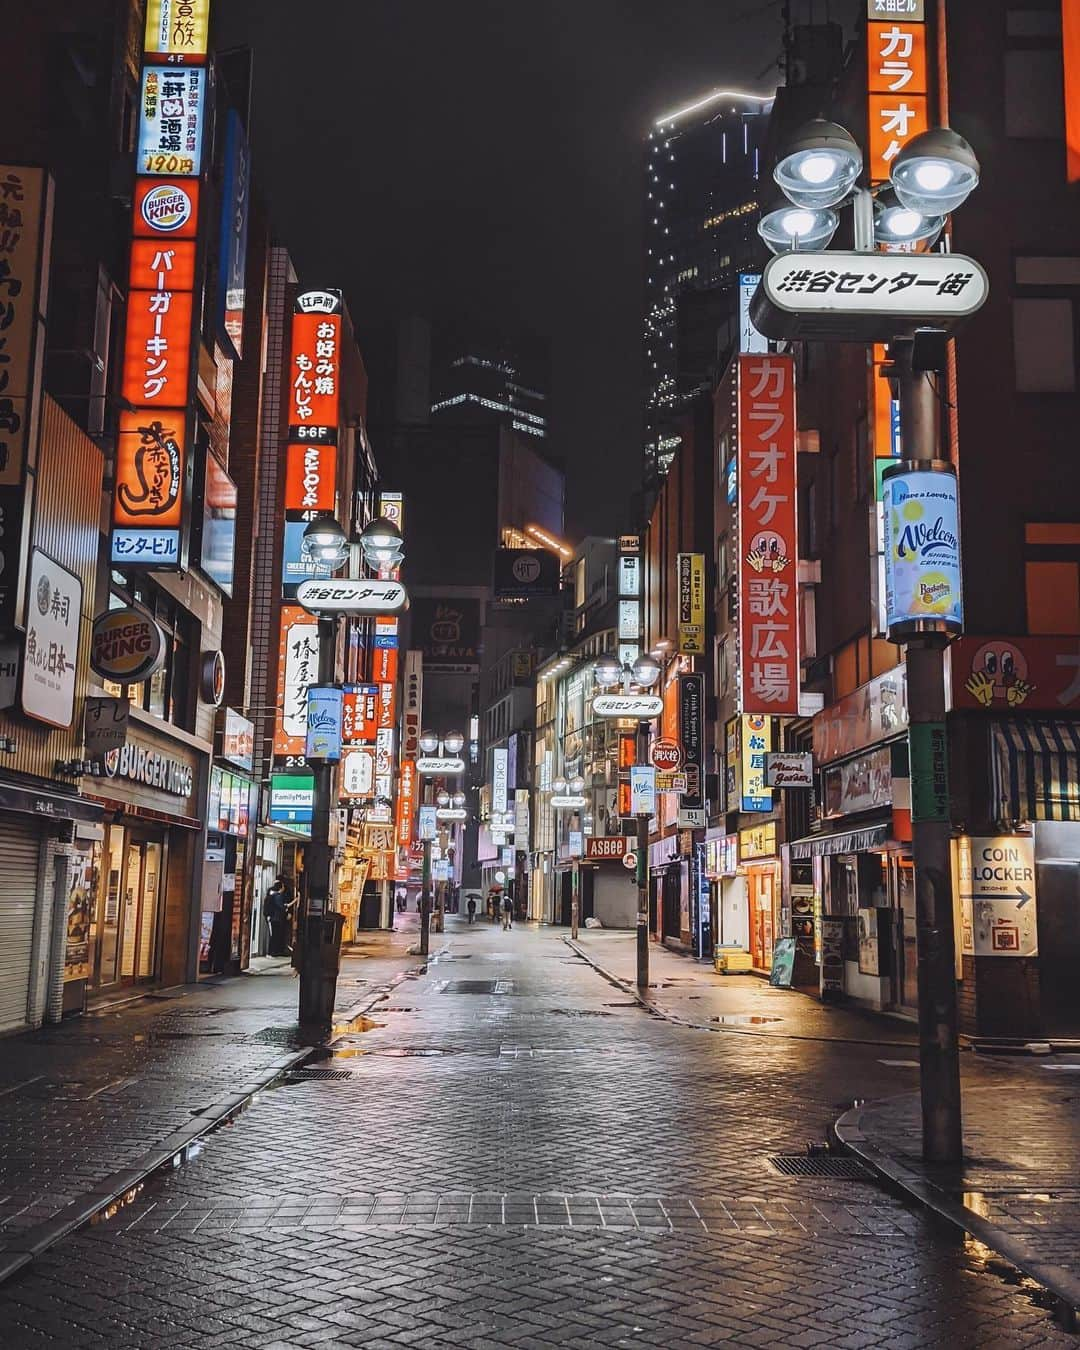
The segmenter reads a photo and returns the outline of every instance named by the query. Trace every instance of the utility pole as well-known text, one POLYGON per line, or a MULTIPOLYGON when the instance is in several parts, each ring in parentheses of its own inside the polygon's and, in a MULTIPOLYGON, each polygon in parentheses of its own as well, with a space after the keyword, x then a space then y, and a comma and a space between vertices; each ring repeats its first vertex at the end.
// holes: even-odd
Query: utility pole
MULTIPOLYGON (((944 654, 949 640, 943 632, 925 632, 908 637, 906 655, 912 819, 912 851, 915 876, 919 1050, 923 1154, 927 1162, 956 1163, 963 1155, 953 912, 944 654)), ((913 341, 905 340, 890 345, 893 375, 899 395, 903 470, 947 468, 938 457, 939 406, 927 372, 913 369, 913 341)))
MULTIPOLYGON (((646 992, 649 986, 649 813, 638 813, 636 823, 636 874, 638 893, 637 924, 636 929, 637 984, 639 991, 646 992)), ((649 723, 645 720, 638 720, 635 757, 638 765, 649 765, 649 723)))
MULTIPOLYGON (((332 1023, 340 942, 340 924, 331 932, 338 917, 329 913, 333 853, 329 841, 331 812, 334 808, 332 793, 335 765, 323 758, 310 762, 314 778, 311 838, 306 850, 306 899, 301 932, 302 947, 299 974, 299 1020, 302 1025, 326 1027, 332 1023), (326 964, 331 953, 323 953, 327 945, 334 946, 332 966, 326 964)), ((321 615, 318 620, 318 685, 334 684, 336 649, 336 620, 321 615)))

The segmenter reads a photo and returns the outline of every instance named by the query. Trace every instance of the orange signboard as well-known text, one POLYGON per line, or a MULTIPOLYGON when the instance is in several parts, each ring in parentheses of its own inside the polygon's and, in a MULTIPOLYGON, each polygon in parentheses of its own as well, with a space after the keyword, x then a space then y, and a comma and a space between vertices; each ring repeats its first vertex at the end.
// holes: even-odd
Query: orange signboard
POLYGON ((194 239, 197 231, 198 215, 199 185, 197 180, 175 178, 140 177, 136 179, 133 216, 133 234, 137 237, 180 239, 194 239))
POLYGON ((288 425, 297 428, 337 428, 339 419, 339 374, 341 317, 339 313, 330 314, 314 312, 293 314, 288 425))
POLYGON ((869 170, 871 183, 888 181, 892 162, 903 146, 910 140, 928 129, 927 98, 916 94, 909 97, 872 93, 869 97, 870 128, 869 133, 869 170))
POLYGON ((738 357, 738 467, 739 631, 740 711, 797 716, 799 708, 799 685, 797 560, 795 371, 793 357, 773 354, 745 354, 738 357))
POLYGON ((867 24, 868 48, 868 88, 870 92, 893 94, 927 94, 926 26, 923 22, 896 21, 892 22, 871 22, 867 24))
POLYGON ((336 505, 337 446, 332 444, 289 444, 286 453, 285 506, 286 511, 313 511, 334 513, 336 505))
POLYGON ((346 689, 343 700, 342 731, 342 741, 349 744, 360 742, 375 742, 378 728, 378 690, 374 685, 351 686, 346 689))
POLYGON ((381 682, 378 686, 378 730, 388 730, 394 728, 396 724, 395 716, 396 712, 396 685, 381 682))
POLYGON ((372 680, 380 684, 394 685, 396 683, 398 667, 398 648, 376 646, 372 653, 372 680))
POLYGON ((151 411, 122 412, 120 416, 112 524, 119 527, 178 528, 181 524, 183 504, 183 482, 186 459, 186 419, 184 413, 164 410, 159 415, 151 411))
POLYGON ((1065 120, 1067 181, 1074 182, 1080 179, 1080 7, 1072 0, 1062 0, 1062 20, 1065 120))
POLYGON ((191 291, 131 290, 128 299, 127 331, 124 352, 122 395, 129 403, 145 409, 186 407, 189 383, 193 297, 191 291))
POLYGON ((416 792, 417 776, 415 761, 408 758, 401 761, 398 783, 398 791, 396 807, 396 840, 399 847, 408 847, 411 841, 413 811, 416 792))
POLYGON ((196 244, 191 240, 165 240, 158 238, 139 238, 132 241, 129 275, 129 285, 132 290, 190 291, 194 288, 196 244))

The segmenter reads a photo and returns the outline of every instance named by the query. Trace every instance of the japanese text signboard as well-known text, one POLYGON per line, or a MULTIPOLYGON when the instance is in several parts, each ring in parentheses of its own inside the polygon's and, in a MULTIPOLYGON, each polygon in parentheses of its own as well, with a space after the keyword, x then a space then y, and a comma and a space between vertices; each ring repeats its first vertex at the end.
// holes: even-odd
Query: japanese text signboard
POLYGON ((395 828, 396 832, 396 840, 399 847, 407 848, 411 842, 413 817, 418 778, 414 759, 404 758, 401 763, 398 781, 395 828))
POLYGON ((952 332, 983 305, 990 291, 987 276, 979 262, 960 254, 889 254, 834 251, 796 252, 775 256, 767 265, 753 303, 754 318, 762 332, 773 338, 886 342, 926 324, 952 332))
POLYGON ((298 606, 282 606, 278 674, 278 701, 274 743, 274 754, 285 756, 299 756, 304 754, 307 729, 307 708, 308 690, 316 682, 318 671, 318 623, 298 606))
POLYGON ((705 651, 705 572, 704 555, 700 553, 678 553, 677 558, 678 613, 678 649, 681 654, 703 655, 705 651))
POLYGON ((704 795, 704 676, 700 674, 683 674, 678 677, 678 696, 679 740, 683 756, 683 769, 688 784, 679 804, 680 815, 685 811, 703 811, 705 806, 704 795))
POLYGON ((184 177, 198 177, 201 172, 205 95, 205 71, 200 67, 175 68, 146 65, 143 70, 136 172, 147 175, 176 175, 184 177))
POLYGON ((79 579, 36 548, 31 558, 21 693, 22 709, 28 716, 60 728, 70 727, 73 719, 82 596, 82 584, 79 579))
POLYGON ((206 59, 209 22, 209 0, 148 0, 146 18, 144 59, 148 62, 159 62, 171 64, 203 63, 206 59))
POLYGON ((790 356, 761 354, 739 356, 738 467, 740 710, 775 715, 798 715, 799 694, 798 605, 796 574, 797 543, 794 361, 790 356))
POLYGON ((928 128, 928 96, 929 90, 925 24, 918 0, 892 0, 891 8, 879 7, 879 0, 871 0, 867 36, 868 67, 869 175, 871 184, 888 181, 892 162, 905 144, 928 128))
POLYGON ((288 416, 290 441, 336 443, 339 417, 339 381, 342 301, 340 290, 304 291, 296 296, 292 324, 288 416))

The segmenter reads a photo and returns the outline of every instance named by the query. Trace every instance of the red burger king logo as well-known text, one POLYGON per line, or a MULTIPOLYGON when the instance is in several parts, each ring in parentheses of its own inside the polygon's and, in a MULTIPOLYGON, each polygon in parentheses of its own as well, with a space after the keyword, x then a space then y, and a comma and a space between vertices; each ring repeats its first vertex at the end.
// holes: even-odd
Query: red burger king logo
POLYGON ((135 208, 135 234, 145 237, 166 234, 178 236, 194 236, 196 226, 197 198, 195 185, 183 185, 175 181, 158 179, 149 181, 143 180, 138 183, 135 208))

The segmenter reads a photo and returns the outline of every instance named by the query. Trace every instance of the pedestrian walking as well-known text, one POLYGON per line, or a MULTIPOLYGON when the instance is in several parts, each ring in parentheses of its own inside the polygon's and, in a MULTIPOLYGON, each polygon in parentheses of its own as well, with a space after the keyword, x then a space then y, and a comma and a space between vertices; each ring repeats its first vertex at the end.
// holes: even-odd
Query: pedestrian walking
POLYGON ((474 921, 476 909, 476 898, 470 895, 467 902, 468 923, 471 925, 474 921))
POLYGON ((502 926, 504 931, 512 928, 513 914, 513 901, 509 894, 503 896, 502 905, 502 914, 503 922, 502 926))
POLYGON ((288 931, 294 894, 292 885, 284 875, 279 875, 268 891, 265 900, 265 915, 269 930, 268 953, 273 956, 289 955, 288 931))

